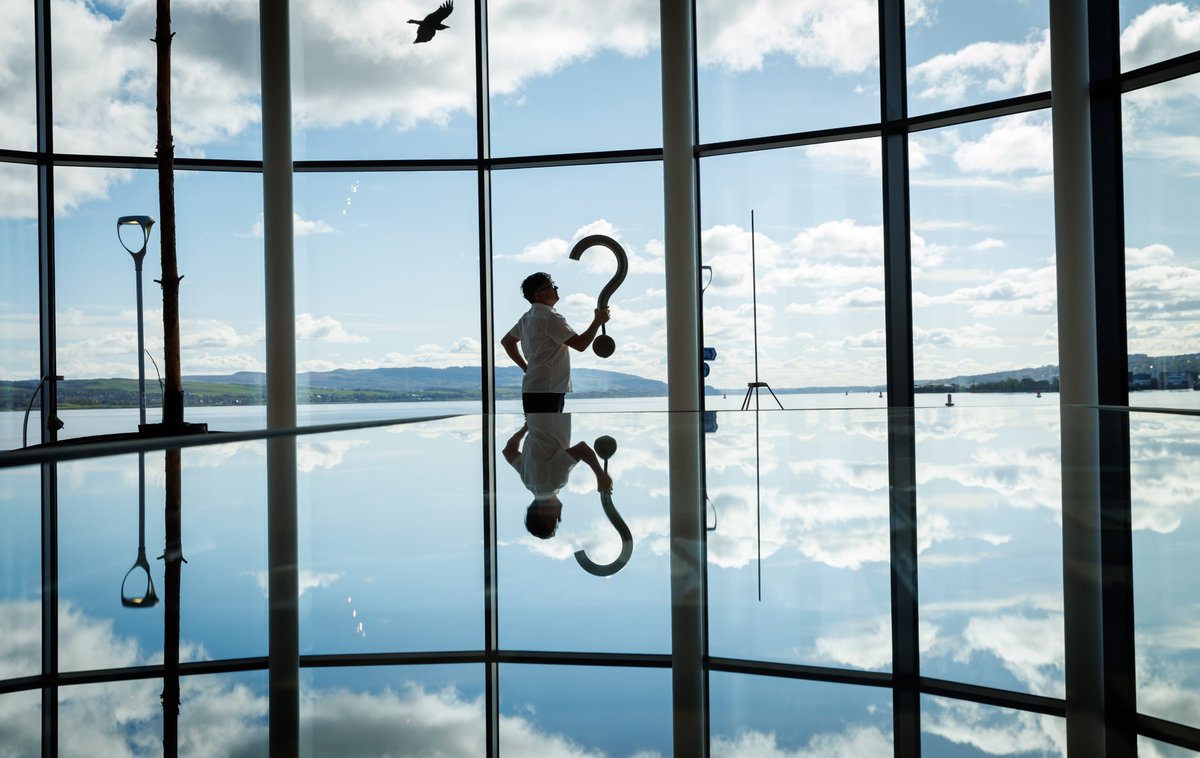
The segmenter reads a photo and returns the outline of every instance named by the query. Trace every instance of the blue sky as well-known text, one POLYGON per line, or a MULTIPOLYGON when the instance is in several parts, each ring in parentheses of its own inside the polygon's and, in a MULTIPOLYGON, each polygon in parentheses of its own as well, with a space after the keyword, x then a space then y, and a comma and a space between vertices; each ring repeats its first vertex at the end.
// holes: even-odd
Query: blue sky
MULTIPOLYGON (((737 388, 754 372, 748 216, 756 211, 759 371, 774 387, 884 381, 879 141, 864 140, 705 160, 701 163, 702 257, 715 271, 705 299, 705 341, 721 353, 709 383, 737 388)), ((480 345, 475 185, 470 172, 342 173, 296 177, 298 357, 301 369, 473 365, 480 345)), ((918 379, 1057 363, 1049 113, 1040 112, 915 134, 911 138, 914 322, 918 379)), ((293 3, 294 150, 296 159, 467 158, 474 152, 473 18, 462 6, 432 43, 413 46, 408 18, 423 16, 425 7, 363 0, 331 9, 320 3, 293 3)), ((616 237, 631 255, 631 275, 613 299, 614 357, 578 356, 576 364, 666 378, 661 168, 651 163, 494 172, 495 327, 502 334, 525 308, 515 286, 529 270, 547 269, 564 285, 561 312, 581 328, 614 264, 601 249, 571 263, 565 254, 579 237, 597 231, 616 237)), ((491 2, 492 145, 494 155, 650 147, 660 144, 658 22, 654 3, 629 1, 563 7, 491 2)), ((878 61, 871 1, 699 3, 700 138, 710 141, 871 122, 878 118, 878 61)), ((1195 130, 1200 88, 1195 76, 1124 98, 1131 352, 1195 352, 1200 243, 1188 212, 1200 172, 1200 138, 1195 130)), ((185 374, 263 370, 261 183, 257 174, 177 174, 185 374)), ((69 378, 136 375, 132 267, 113 235, 117 215, 158 212, 154 172, 65 168, 56 171, 60 371, 69 378)), ((58 151, 150 155, 154 144, 152 2, 94 4, 54 3, 55 138, 58 151)), ((907 3, 910 110, 919 113, 1044 90, 1049 83, 1046 3, 1023 0, 970 4, 925 0, 907 3)), ((175 133, 178 156, 260 157, 256 3, 190 0, 175 4, 175 133)), ((0 166, 0 235, 6 252, 0 302, 0 377, 36 378, 36 182, 29 166, 0 166)), ((1200 48, 1200 7, 1194 2, 1122 4, 1122 57, 1127 69, 1200 48)), ((33 148, 32 17, 26 3, 4 0, 8 26, 0 66, 17 83, 0 94, 0 146, 33 148)), ((147 347, 160 356, 157 229, 145 269, 147 347)))

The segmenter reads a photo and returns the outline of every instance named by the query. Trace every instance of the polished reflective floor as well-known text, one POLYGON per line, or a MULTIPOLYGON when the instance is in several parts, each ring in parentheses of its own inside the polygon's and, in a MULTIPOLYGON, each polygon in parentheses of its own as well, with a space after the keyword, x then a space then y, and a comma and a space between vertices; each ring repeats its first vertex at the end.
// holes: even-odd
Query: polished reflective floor
MULTIPOLYGON (((517 756, 666 756, 674 754, 672 656, 680 633, 672 621, 673 540, 668 452, 671 415, 664 412, 585 412, 557 416, 477 415, 307 431, 294 437, 298 492, 302 750, 305 755, 487 756, 492 733, 496 753, 517 756)), ((898 717, 917 723, 922 756, 1066 754, 1062 418, 1056 400, 918 408, 900 417, 880 407, 750 412, 726 409, 695 418, 703 450, 704 639, 708 746, 713 756, 867 756, 907 754, 895 741, 898 717), (916 668, 916 712, 897 715, 895 671, 916 668), (896 537, 907 506, 912 548, 896 537), (916 654, 893 660, 907 638, 916 654)), ((190 441, 180 454, 182 564, 177 591, 164 576, 166 454, 159 446, 83 447, 7 455, 0 478, 0 756, 39 756, 53 739, 58 756, 157 755, 164 751, 164 652, 177 650, 181 668, 177 744, 180 755, 266 755, 268 734, 267 441, 250 431, 190 441), (58 528, 43 537, 44 501, 58 528), (166 622, 178 607, 178 640, 166 622)), ((1200 461, 1200 416, 1136 411, 1127 414, 1137 706, 1142 731, 1139 755, 1193 755, 1185 746, 1200 725, 1200 461)))

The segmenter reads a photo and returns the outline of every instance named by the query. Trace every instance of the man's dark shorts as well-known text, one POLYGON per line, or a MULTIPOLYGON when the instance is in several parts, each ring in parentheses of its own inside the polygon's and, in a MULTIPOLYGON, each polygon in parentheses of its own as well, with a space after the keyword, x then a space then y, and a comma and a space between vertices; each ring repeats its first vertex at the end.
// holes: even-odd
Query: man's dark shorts
POLYGON ((523 411, 527 413, 563 413, 565 402, 565 393, 523 393, 522 397, 523 405, 523 411))

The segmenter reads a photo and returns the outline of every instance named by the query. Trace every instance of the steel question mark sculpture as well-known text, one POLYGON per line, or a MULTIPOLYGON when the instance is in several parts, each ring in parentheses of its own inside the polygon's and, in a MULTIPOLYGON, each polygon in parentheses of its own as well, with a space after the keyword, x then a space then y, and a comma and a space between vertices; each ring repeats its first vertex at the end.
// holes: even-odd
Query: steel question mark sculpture
MULTIPOLYGON (((628 269, 628 259, 625 250, 613 239, 605 235, 596 234, 584 237, 575 244, 568 256, 574 260, 579 260, 584 250, 595 245, 605 246, 612 251, 617 261, 617 270, 602 290, 598 298, 597 307, 601 309, 608 307, 609 299, 625 279, 628 269)), ((601 325, 602 334, 593 341, 593 351, 599 357, 606 358, 612 355, 615 350, 615 341, 607 335, 605 327, 601 325)))
MULTIPOLYGON (((633 541, 631 531, 613 505, 611 493, 601 492, 601 501, 604 512, 609 521, 617 531, 621 539, 622 544, 620 553, 616 559, 608 564, 598 564, 588 558, 584 550, 575 551, 574 556, 582 569, 595 576, 602 577, 612 576, 624 568, 631 558, 633 550, 633 541)), ((597 453, 605 462, 606 473, 608 460, 616 451, 618 445, 612 437, 605 435, 596 439, 594 446, 597 453)))

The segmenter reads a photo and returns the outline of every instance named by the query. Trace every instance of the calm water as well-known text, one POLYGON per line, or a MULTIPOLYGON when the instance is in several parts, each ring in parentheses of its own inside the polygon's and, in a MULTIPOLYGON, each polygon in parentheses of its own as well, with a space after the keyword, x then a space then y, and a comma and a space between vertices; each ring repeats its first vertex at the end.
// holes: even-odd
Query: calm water
MULTIPOLYGON (((348 423, 386 419, 405 419, 444 414, 478 414, 479 406, 476 402, 451 401, 422 403, 337 404, 300 406, 297 412, 298 425, 348 423)), ((887 400, 876 393, 804 393, 772 395, 761 389, 756 397, 751 398, 751 409, 756 401, 760 410, 778 410, 780 403, 787 410, 853 408, 860 409, 885 409, 887 400)), ((133 431, 137 425, 138 414, 134 407, 96 410, 63 410, 60 415, 66 425, 60 432, 60 438, 67 439, 97 434, 133 431)), ((189 407, 186 412, 188 421, 208 423, 211 430, 241 431, 265 428, 265 406, 189 407)), ((1024 393, 957 393, 952 396, 955 408, 1027 406, 1031 407, 1054 406, 1058 401, 1057 393, 1045 393, 1040 397, 1024 393)), ((567 411, 579 413, 616 412, 658 412, 667 410, 667 397, 609 399, 568 399, 567 411)), ((1200 410, 1200 391, 1145 391, 1130 394, 1132 407, 1200 410)), ((24 412, 0 412, 0 450, 19 448, 22 444, 24 412)), ((705 398, 706 409, 738 411, 745 400, 745 394, 731 393, 724 395, 710 395, 705 398)), ((944 408, 947 398, 942 394, 919 394, 915 396, 917 408, 944 408)), ((502 401, 497 404, 497 414, 520 414, 520 401, 502 401)), ((30 444, 36 443, 38 418, 35 410, 28 420, 28 437, 30 444)), ((160 419, 158 409, 148 409, 148 419, 152 424, 160 419)))
MULTIPOLYGON (((787 412, 740 413, 741 397, 720 398, 715 430, 705 435, 709 645, 712 656, 885 672, 891 670, 887 418, 876 395, 780 395, 787 412)), ((665 398, 568 402, 569 427, 540 427, 520 436, 523 419, 512 403, 496 418, 497 605, 500 649, 581 653, 670 653, 670 556, 665 398), (608 503, 628 528, 628 541, 606 513, 599 475, 584 462, 567 468, 556 534, 543 540, 526 529, 531 460, 551 472, 560 458, 535 452, 533 433, 574 444, 612 437, 617 451, 597 466, 614 480, 608 503), (619 567, 600 577, 586 566, 619 567)), ((916 420, 921 670, 926 676, 1063 698, 1060 436, 1057 396, 960 394, 948 409, 943 396, 920 395, 916 420)), ((484 648, 482 422, 477 414, 433 422, 302 436, 297 441, 301 543, 301 642, 303 654, 468 651, 484 648)), ((1193 418, 1131 414, 1140 711, 1200 728, 1200 588, 1192 579, 1200 542, 1200 436, 1193 418)), ((267 655, 265 449, 260 441, 187 448, 183 453, 184 550, 181 657, 186 661, 267 655)), ((138 549, 138 455, 125 455, 59 464, 60 669, 67 671, 137 666, 162 660, 163 608, 123 609, 119 592, 138 549)), ((377 755, 403 744, 405 754, 479 755, 483 742, 483 665, 419 665, 304 669, 304 740, 313 752, 377 755)), ((508 755, 667 756, 671 746, 669 669, 504 664, 500 670, 501 749, 508 755)), ((714 672, 709 685, 714 755, 884 755, 892 749, 889 690, 714 672)), ((31 468, 0 471, 0 678, 40 673, 39 471, 31 468)), ((62 755, 151 755, 160 751, 161 679, 61 687, 58 746, 62 755)), ((1065 747, 1063 724, 1056 718, 928 697, 922 701, 923 748, 928 755, 1060 755, 1065 747)), ((265 755, 266 673, 186 677, 181 715, 181 754, 265 755)), ((0 742, 14 755, 40 755, 37 690, 0 695, 0 742)), ((432 403, 301 408, 302 424, 473 412, 472 404, 432 403)), ((152 560, 163 547, 163 454, 147 454, 146 545, 152 560)), ((79 435, 128 429, 137 411, 64 411, 68 429, 79 435)), ((262 408, 189 409, 189 418, 226 431, 262 427, 262 408)), ((1141 393, 1134 397, 1175 405, 1200 393, 1141 393)), ((162 562, 151 560, 153 581, 162 593, 162 562)))

